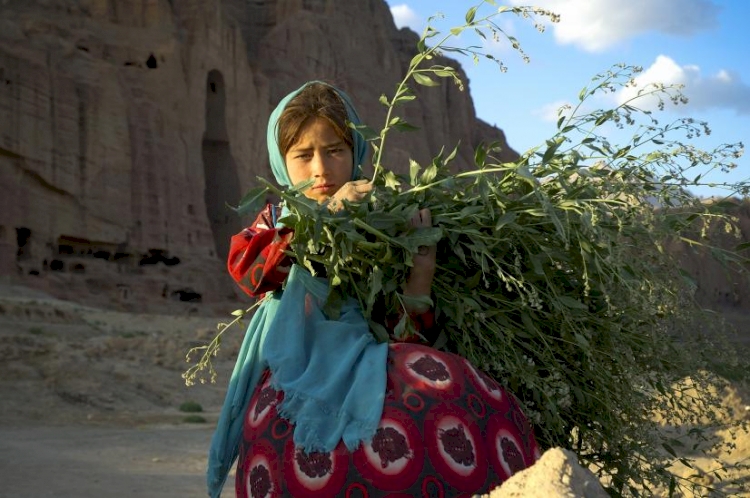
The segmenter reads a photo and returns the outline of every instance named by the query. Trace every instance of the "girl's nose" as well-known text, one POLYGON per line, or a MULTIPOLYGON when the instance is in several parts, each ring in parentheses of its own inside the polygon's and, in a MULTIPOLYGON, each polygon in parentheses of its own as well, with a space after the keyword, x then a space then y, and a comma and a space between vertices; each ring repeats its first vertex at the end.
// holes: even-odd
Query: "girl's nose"
POLYGON ((311 172, 312 176, 316 177, 321 176, 325 173, 327 165, 325 155, 318 152, 315 152, 311 161, 311 172))

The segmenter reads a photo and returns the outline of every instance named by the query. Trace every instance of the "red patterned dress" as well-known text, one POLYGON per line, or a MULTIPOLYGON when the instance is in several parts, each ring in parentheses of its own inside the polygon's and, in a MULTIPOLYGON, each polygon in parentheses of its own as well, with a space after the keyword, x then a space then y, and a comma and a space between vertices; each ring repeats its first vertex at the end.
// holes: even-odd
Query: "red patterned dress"
MULTIPOLYGON (((533 464, 541 456, 531 426, 515 399, 496 382, 461 357, 420 344, 403 342, 389 344, 386 392, 382 418, 373 439, 351 453, 341 441, 332 452, 306 452, 293 444, 293 423, 278 415, 276 408, 285 395, 272 387, 270 370, 266 370, 254 391, 245 419, 236 474, 236 496, 259 498, 282 497, 456 497, 487 493, 515 473, 533 464)), ((250 227, 232 238, 228 266, 233 277, 246 292, 255 296, 276 288, 284 281, 290 262, 283 252, 293 234, 287 229, 274 229, 269 206, 250 227)), ((416 326, 429 327, 432 321, 432 312, 414 318, 416 326)))

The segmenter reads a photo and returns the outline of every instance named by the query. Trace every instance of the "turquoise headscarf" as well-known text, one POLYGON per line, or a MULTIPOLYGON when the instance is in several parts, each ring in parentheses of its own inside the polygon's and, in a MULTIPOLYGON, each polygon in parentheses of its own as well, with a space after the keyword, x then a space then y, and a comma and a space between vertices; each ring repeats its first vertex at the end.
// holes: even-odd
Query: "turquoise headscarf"
MULTIPOLYGON (((238 454, 246 412, 253 392, 265 368, 271 369, 273 387, 284 392, 284 401, 277 407, 278 413, 295 424, 294 442, 306 451, 332 451, 341 440, 351 452, 362 442, 371 440, 381 419, 386 383, 387 344, 376 343, 355 299, 350 298, 343 304, 338 320, 329 320, 322 311, 328 292, 328 281, 314 277, 306 270, 295 264, 285 282, 284 289, 267 295, 252 318, 237 359, 210 448, 207 478, 209 497, 218 498, 230 469, 238 454)), ((288 187, 291 183, 278 146, 277 119, 289 101, 307 86, 315 82, 309 82, 285 97, 271 114, 267 133, 270 162, 277 182, 288 187)), ((366 154, 366 143, 358 133, 353 133, 353 179, 358 178, 361 164, 366 154)), ((333 87, 346 106, 349 120, 356 124, 361 123, 346 93, 333 87)))
MULTIPOLYGON (((305 88, 314 84, 322 84, 330 87, 338 94, 346 109, 349 121, 357 126, 361 121, 347 94, 336 87, 320 81, 311 81, 306 83, 299 88, 282 99, 270 116, 267 132, 267 143, 269 158, 273 173, 278 183, 283 186, 291 186, 292 182, 289 177, 285 162, 278 144, 278 121, 287 104, 305 88)), ((359 133, 352 131, 353 143, 353 163, 352 180, 358 179, 361 173, 361 166, 368 150, 367 143, 359 133)))

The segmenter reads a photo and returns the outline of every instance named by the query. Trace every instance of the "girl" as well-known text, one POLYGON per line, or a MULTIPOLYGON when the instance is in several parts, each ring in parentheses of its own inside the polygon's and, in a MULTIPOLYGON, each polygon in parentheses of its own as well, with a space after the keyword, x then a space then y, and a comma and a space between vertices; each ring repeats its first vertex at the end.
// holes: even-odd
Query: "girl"
MULTIPOLYGON (((435 336, 433 309, 406 309, 420 335, 401 342, 376 343, 354 299, 346 301, 337 320, 330 320, 321 310, 327 296, 328 283, 299 266, 285 253, 294 232, 276 222, 282 213, 269 204, 251 226, 232 238, 227 268, 240 287, 251 296, 264 296, 262 304, 253 316, 235 368, 210 451, 208 475, 209 496, 218 497, 231 464, 238 457, 235 486, 237 497, 322 496, 368 497, 469 496, 488 492, 513 474, 531 465, 540 455, 531 427, 515 399, 493 380, 459 356, 435 350, 419 341, 435 336)), ((346 125, 361 123, 346 93, 330 85, 315 80, 286 96, 271 115, 267 135, 270 161, 276 181, 286 186, 313 179, 304 195, 339 211, 343 201, 362 202, 373 186, 358 176, 366 154, 366 143, 346 125)), ((404 295, 429 296, 436 267, 434 247, 422 247, 414 257, 412 270, 402 288, 404 295)), ((431 225, 430 210, 421 210, 411 222, 416 227, 431 225)))

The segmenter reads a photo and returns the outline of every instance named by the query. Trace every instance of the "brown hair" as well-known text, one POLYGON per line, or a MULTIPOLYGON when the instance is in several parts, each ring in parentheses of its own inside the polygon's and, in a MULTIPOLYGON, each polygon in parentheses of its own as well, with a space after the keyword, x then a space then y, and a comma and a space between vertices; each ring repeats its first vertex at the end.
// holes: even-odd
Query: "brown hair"
POLYGON ((309 121, 316 118, 322 118, 330 124, 336 133, 349 147, 353 147, 353 141, 351 133, 347 125, 347 111, 341 99, 332 87, 321 83, 313 83, 307 86, 289 101, 278 120, 278 146, 283 158, 291 147, 298 141, 300 133, 309 121))

